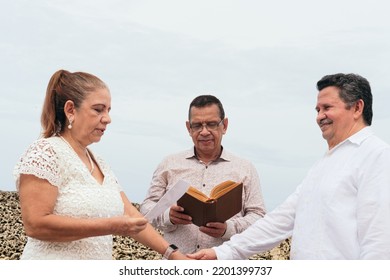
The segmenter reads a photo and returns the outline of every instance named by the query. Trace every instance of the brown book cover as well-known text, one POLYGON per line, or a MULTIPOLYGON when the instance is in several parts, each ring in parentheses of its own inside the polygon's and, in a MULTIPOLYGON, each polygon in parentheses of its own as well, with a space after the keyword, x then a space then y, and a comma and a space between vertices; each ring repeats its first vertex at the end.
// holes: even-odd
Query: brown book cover
POLYGON ((192 223, 198 226, 203 226, 210 222, 224 222, 242 210, 242 192, 243 184, 232 181, 226 181, 219 184, 212 189, 209 197, 194 187, 190 187, 186 193, 177 201, 177 205, 178 205, 184 208, 184 213, 192 217, 192 223))

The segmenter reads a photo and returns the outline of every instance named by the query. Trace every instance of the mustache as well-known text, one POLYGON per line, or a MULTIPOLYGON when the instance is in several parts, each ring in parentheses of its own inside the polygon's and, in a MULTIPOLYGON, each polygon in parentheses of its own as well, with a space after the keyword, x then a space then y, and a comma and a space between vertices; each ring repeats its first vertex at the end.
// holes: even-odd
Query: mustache
POLYGON ((331 124, 332 122, 330 119, 326 118, 327 119, 323 119, 319 121, 319 125, 321 126, 322 125, 331 124))

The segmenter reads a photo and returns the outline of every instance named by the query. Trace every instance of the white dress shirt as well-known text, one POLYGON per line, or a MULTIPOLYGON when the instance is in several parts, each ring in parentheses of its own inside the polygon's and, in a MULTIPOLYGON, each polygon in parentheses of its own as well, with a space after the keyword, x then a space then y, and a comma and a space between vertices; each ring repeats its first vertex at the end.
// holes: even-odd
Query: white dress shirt
POLYGON ((271 249, 277 245, 286 238, 292 236, 290 259, 334 259, 390 259, 390 146, 374 136, 370 128, 366 127, 350 137, 326 153, 311 169, 306 177, 293 194, 277 208, 258 221, 241 234, 234 235, 230 241, 218 247, 214 247, 218 259, 243 259, 257 253, 271 249))

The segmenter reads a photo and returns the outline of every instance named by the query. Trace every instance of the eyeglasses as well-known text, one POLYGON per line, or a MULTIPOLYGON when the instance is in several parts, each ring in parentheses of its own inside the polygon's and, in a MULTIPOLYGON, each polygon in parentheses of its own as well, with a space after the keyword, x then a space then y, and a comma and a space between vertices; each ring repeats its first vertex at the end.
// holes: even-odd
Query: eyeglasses
POLYGON ((215 131, 223 121, 224 120, 222 120, 218 122, 214 122, 196 123, 192 123, 190 124, 190 128, 191 128, 193 132, 199 132, 203 130, 203 127, 207 127, 205 128, 209 131, 215 131))

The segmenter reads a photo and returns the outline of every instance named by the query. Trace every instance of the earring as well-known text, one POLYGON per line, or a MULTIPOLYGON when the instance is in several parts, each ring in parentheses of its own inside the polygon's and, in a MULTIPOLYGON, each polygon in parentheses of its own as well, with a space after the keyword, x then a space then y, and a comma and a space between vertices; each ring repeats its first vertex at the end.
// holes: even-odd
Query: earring
POLYGON ((68 128, 69 130, 72 129, 72 121, 70 119, 69 122, 68 128))

